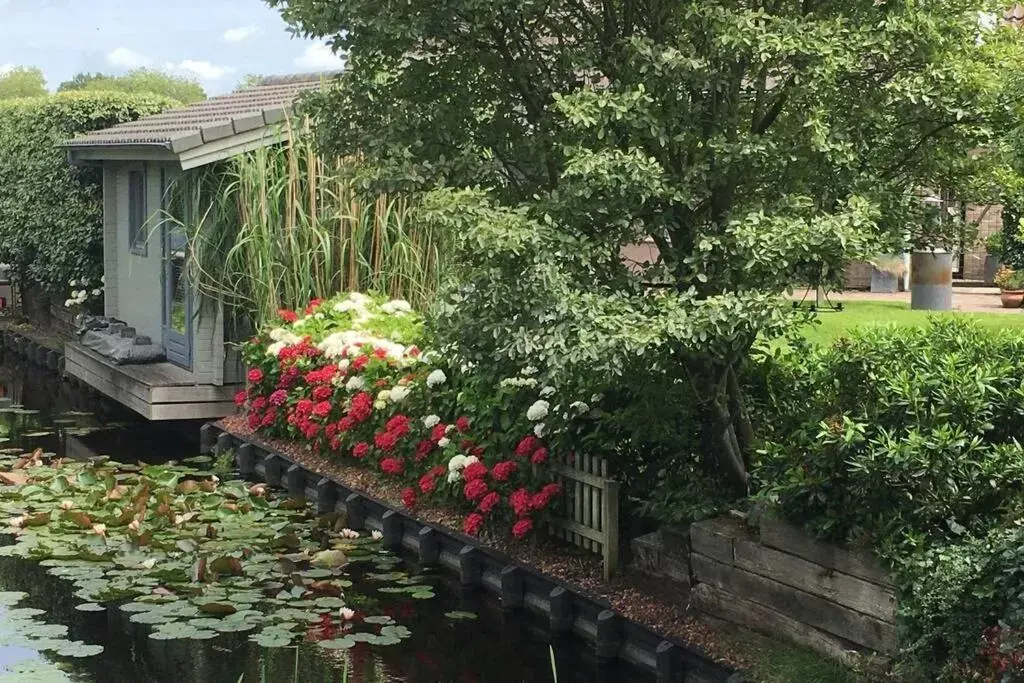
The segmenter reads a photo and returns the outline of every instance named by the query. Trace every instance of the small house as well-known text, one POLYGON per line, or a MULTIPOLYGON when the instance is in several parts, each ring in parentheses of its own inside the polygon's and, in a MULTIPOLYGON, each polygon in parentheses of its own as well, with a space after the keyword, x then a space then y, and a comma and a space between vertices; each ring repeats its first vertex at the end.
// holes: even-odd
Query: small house
POLYGON ((295 99, 304 91, 321 87, 322 75, 266 78, 257 86, 77 137, 66 143, 70 164, 101 165, 103 184, 103 252, 105 287, 105 316, 125 323, 124 335, 158 345, 163 361, 137 364, 119 362, 77 341, 66 345, 64 371, 151 420, 211 419, 232 413, 234 395, 244 383, 240 363, 228 340, 222 303, 193 291, 188 275, 186 234, 181 222, 169 219, 173 185, 183 183, 200 168, 262 146, 281 143, 290 132, 285 122, 295 99))

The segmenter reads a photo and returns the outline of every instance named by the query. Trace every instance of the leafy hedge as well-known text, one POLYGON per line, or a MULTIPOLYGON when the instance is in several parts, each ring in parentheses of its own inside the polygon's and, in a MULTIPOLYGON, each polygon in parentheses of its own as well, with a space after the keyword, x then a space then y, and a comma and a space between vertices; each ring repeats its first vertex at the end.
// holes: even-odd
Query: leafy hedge
POLYGON ((81 133, 100 129, 156 113, 174 103, 170 100, 153 96, 101 92, 95 93, 67 93, 45 98, 0 101, 0 260, 13 265, 18 276, 32 280, 52 292, 64 294, 70 280, 84 277, 97 282, 102 272, 102 184, 99 168, 70 166, 62 143, 81 133))
POLYGON ((763 358, 753 382, 766 439, 756 472, 760 493, 788 518, 833 541, 871 546, 894 567, 899 591, 901 645, 931 679, 966 680, 1001 670, 1024 674, 1024 404, 1024 336, 1010 331, 988 331, 969 321, 935 319, 925 328, 893 327, 855 333, 827 349, 777 354, 763 358))

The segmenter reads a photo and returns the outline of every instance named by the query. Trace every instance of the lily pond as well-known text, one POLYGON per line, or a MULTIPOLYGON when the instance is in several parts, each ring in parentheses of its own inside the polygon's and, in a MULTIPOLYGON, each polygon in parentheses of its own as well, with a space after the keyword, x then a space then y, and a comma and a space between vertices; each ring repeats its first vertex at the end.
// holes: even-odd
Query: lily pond
POLYGON ((11 681, 182 681, 209 683, 349 681, 396 682, 645 681, 637 672, 596 670, 585 648, 562 640, 552 645, 544 629, 520 614, 506 614, 487 596, 463 593, 445 576, 419 568, 384 550, 374 534, 352 532, 338 514, 319 516, 305 502, 235 476, 234 463, 197 455, 198 424, 149 425, 98 399, 83 397, 49 374, 5 359, 0 365, 0 550, 0 682, 11 681))

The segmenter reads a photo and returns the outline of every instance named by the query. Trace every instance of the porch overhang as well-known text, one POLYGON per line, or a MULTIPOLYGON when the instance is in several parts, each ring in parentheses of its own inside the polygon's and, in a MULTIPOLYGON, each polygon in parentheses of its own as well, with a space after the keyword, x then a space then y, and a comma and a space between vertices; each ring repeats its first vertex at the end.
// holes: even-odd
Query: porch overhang
POLYGON ((215 419, 235 413, 233 397, 243 387, 237 384, 220 386, 197 384, 191 372, 167 362, 141 365, 119 365, 76 342, 65 344, 65 372, 152 421, 172 420, 215 419))

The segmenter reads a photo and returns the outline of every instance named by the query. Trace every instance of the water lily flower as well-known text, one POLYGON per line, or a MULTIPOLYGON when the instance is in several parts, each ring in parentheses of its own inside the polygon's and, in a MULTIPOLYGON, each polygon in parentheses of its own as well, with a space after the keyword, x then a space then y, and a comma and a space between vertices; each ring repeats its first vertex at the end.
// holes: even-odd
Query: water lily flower
POLYGON ((20 528, 24 527, 27 519, 27 517, 23 515, 24 516, 18 516, 10 519, 8 523, 10 527, 16 528, 20 528))
POLYGON ((66 510, 71 510, 74 506, 74 501, 70 500, 63 500, 60 505, 61 509, 66 510))
POLYGON ((140 519, 135 519, 128 525, 128 529, 133 532, 138 533, 141 527, 140 519))
POLYGON ((339 611, 339 617, 344 621, 349 621, 353 619, 355 615, 355 611, 351 609, 346 607, 342 607, 339 611))
POLYGON ((350 539, 357 539, 361 536, 358 532, 348 528, 343 528, 339 533, 343 538, 350 539))
POLYGON ((372 530, 371 533, 371 537, 375 540, 380 540, 383 538, 383 534, 381 531, 377 530, 372 530))
POLYGON ((92 532, 100 536, 105 536, 106 530, 106 525, 101 523, 97 523, 92 526, 92 532))
POLYGON ((260 484, 255 484, 249 488, 249 494, 255 496, 260 497, 264 497, 266 493, 266 484, 262 483, 258 483, 260 484))

